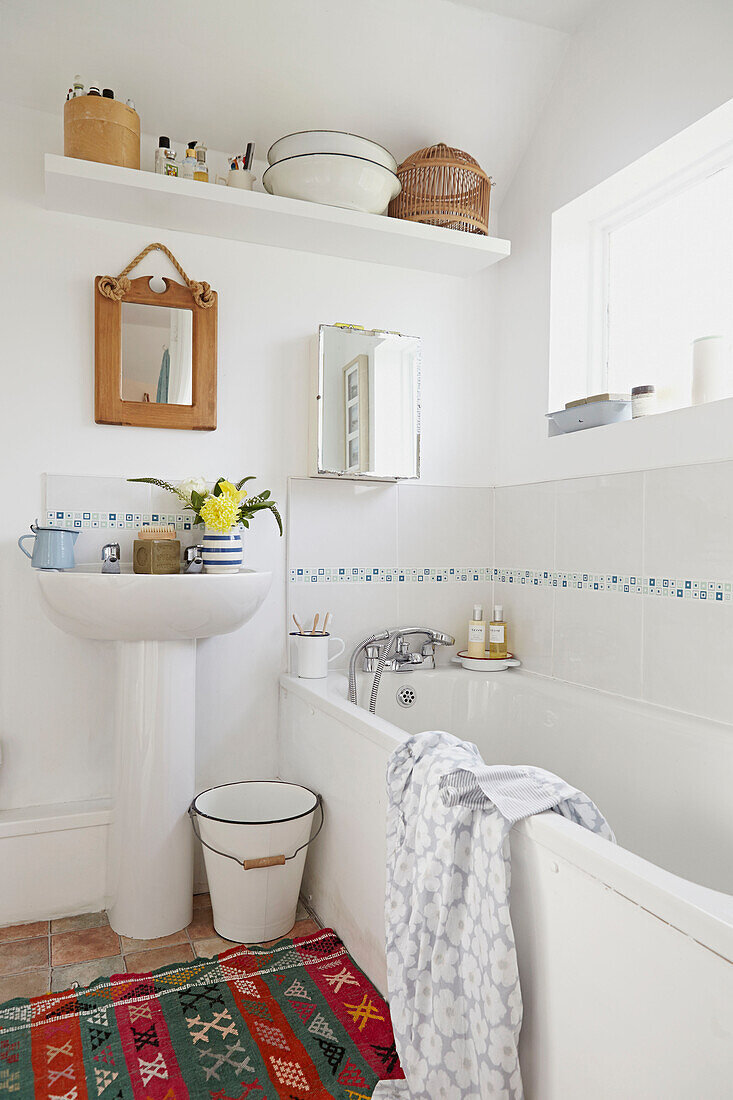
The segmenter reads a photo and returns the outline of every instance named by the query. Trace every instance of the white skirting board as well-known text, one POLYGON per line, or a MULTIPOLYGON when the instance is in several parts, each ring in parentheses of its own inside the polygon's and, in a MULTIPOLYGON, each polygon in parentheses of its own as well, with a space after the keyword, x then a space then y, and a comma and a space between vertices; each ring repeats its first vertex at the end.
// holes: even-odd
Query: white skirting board
MULTIPOLYGON (((107 905, 107 861, 108 829, 112 812, 109 799, 76 802, 0 811, 0 926, 50 919, 104 910, 107 905)), ((195 843, 194 893, 209 891, 200 845, 195 843)))
POLYGON ((80 803, 69 803, 0 811, 0 877, 4 886, 0 890, 0 926, 48 919, 102 910, 106 903, 107 836, 111 812, 110 800, 94 800, 80 803))

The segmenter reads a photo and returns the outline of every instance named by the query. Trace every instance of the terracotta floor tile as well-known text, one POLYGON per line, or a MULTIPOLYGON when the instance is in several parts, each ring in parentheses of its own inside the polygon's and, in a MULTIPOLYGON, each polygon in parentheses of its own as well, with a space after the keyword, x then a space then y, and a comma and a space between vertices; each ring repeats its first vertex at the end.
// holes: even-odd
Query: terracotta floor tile
POLYGON ((191 948, 186 944, 173 946, 147 951, 135 952, 124 956, 128 973, 147 973, 157 968, 193 960, 193 954, 191 948))
POLYGON ((200 894, 195 894, 193 898, 193 907, 194 911, 201 909, 211 909, 211 899, 209 893, 202 893, 200 894))
POLYGON ((55 919, 51 921, 51 934, 88 929, 98 927, 107 927, 109 923, 106 912, 96 912, 55 919))
POLYGON ((44 969, 0 978, 0 1004, 17 997, 37 997, 49 992, 51 970, 44 969))
POLYGON ((0 928, 0 944, 11 941, 28 939, 40 937, 48 934, 49 926, 49 921, 41 921, 32 923, 18 924, 11 926, 0 928))
POLYGON ((289 934, 289 938, 308 936, 320 931, 320 925, 311 919, 306 919, 297 921, 293 929, 289 934))
POLYGON ((38 938, 11 942, 0 945, 0 975, 14 974, 24 970, 44 968, 49 966, 48 949, 48 937, 38 938))
POLYGON ((231 941, 227 940, 217 935, 211 938, 193 941, 194 954, 196 958, 211 958, 220 953, 228 950, 239 945, 231 941))
POLYGON ((297 921, 291 930, 282 936, 270 941, 267 941, 261 945, 266 947, 273 946, 285 939, 290 939, 310 935, 320 930, 320 926, 314 920, 309 919, 297 921))
POLYGON ((91 960, 53 968, 51 980, 52 991, 57 992, 69 989, 75 982, 84 988, 99 978, 125 972, 125 964, 121 955, 111 957, 91 960))
POLYGON ((109 927, 100 927, 57 934, 51 936, 51 962, 54 967, 66 964, 82 962, 88 960, 114 956, 120 954, 119 936, 109 927))
POLYGON ((185 929, 168 936, 151 939, 139 939, 123 936, 120 937, 123 953, 127 954, 182 944, 188 944, 188 940, 185 929))
POLYGON ((216 929, 214 928, 212 910, 196 910, 191 923, 186 930, 191 940, 201 940, 210 938, 217 935, 216 929))

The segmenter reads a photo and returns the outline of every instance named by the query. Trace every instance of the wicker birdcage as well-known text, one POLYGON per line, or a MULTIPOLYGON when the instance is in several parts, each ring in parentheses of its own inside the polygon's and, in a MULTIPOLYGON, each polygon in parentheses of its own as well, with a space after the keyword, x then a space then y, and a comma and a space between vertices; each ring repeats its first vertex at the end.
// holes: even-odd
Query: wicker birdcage
POLYGON ((401 193, 390 203, 388 212, 390 216, 463 231, 488 235, 489 206, 492 180, 479 166, 476 160, 463 151, 441 143, 420 150, 408 157, 396 170, 402 186, 401 193))

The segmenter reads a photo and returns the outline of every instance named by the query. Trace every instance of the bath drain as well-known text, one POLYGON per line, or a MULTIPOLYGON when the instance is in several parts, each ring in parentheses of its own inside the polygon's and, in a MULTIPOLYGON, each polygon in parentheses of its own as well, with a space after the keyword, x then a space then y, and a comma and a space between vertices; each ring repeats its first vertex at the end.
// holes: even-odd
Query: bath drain
POLYGON ((399 706, 406 708, 411 707, 416 701, 416 694, 413 688, 408 686, 404 686, 397 691, 396 696, 396 700, 399 706))

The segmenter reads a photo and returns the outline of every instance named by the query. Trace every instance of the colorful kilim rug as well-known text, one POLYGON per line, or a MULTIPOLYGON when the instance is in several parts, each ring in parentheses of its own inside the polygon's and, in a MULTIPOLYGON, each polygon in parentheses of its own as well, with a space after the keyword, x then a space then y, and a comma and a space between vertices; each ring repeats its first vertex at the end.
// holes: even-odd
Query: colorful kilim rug
POLYGON ((310 936, 281 942, 270 948, 233 948, 214 958, 164 968, 149 974, 121 974, 84 988, 0 1005, 0 1099, 5 1100, 251 1100, 369 1100, 379 1079, 402 1079, 388 1007, 330 929, 310 936))

